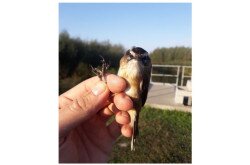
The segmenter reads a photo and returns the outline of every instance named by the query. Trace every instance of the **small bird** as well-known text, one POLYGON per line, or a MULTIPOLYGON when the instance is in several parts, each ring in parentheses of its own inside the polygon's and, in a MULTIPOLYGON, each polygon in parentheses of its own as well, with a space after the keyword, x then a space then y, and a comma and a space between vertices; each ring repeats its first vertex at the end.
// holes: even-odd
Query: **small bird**
POLYGON ((130 110, 128 112, 130 116, 131 120, 130 125, 133 130, 132 134, 131 145, 131 151, 135 150, 135 140, 139 133, 138 126, 139 114, 141 109, 144 105, 146 101, 147 97, 150 80, 152 64, 151 65, 151 60, 147 51, 142 48, 138 47, 132 47, 131 49, 127 50, 123 57, 121 58, 118 72, 118 76, 123 77, 127 82, 127 88, 124 92, 132 99, 134 107, 130 110))

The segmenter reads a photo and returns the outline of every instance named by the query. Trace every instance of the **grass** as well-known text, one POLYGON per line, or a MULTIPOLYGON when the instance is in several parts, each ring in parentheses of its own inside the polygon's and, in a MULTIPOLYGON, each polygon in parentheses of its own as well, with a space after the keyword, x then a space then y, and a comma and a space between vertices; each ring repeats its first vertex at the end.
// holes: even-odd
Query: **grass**
POLYGON ((139 125, 139 136, 136 142, 136 151, 130 151, 130 138, 120 137, 116 143, 110 159, 108 163, 191 163, 192 152, 191 143, 191 120, 192 116, 191 113, 186 112, 163 110, 161 110, 149 107, 144 107, 140 114, 139 125))

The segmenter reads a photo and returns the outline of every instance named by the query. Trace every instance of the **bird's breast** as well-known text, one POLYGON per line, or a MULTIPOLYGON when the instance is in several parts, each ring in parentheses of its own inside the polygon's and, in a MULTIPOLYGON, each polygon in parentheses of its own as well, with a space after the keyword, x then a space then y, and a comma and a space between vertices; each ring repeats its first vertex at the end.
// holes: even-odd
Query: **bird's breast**
POLYGON ((134 62, 130 62, 126 65, 122 66, 121 65, 118 72, 118 76, 122 77, 126 80, 128 84, 127 85, 127 90, 126 88, 125 93, 129 96, 133 98, 140 98, 140 84, 142 80, 142 77, 141 72, 139 67, 140 67, 136 61, 134 62))

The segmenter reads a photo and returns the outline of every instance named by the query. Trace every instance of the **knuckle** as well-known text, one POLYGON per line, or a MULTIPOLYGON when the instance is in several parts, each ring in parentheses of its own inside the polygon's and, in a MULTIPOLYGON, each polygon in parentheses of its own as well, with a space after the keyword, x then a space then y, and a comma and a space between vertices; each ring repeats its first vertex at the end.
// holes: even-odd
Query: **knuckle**
POLYGON ((89 101, 88 97, 83 97, 85 98, 79 98, 73 101, 72 105, 70 106, 70 110, 73 111, 77 112, 84 111, 87 109, 88 109, 89 105, 88 104, 88 99, 89 101))
POLYGON ((84 110, 88 109, 89 105, 89 98, 87 97, 81 97, 78 101, 78 105, 80 106, 82 110, 84 110))
POLYGON ((69 108, 70 110, 76 112, 81 111, 81 106, 79 104, 77 99, 75 100, 74 100, 72 104, 69 108))

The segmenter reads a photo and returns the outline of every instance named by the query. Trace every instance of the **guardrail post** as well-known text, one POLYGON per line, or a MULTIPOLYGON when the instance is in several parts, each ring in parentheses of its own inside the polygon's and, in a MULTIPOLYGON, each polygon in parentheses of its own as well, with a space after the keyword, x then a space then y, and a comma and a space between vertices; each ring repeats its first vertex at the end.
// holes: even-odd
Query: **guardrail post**
POLYGON ((178 66, 177 73, 176 77, 177 75, 176 80, 176 87, 178 87, 178 83, 179 77, 180 66, 178 66))
POLYGON ((185 66, 182 66, 182 75, 181 82, 181 86, 183 86, 184 74, 185 70, 185 66))
POLYGON ((153 67, 151 67, 151 72, 150 79, 150 83, 152 83, 152 76, 153 72, 152 74, 153 70, 153 67))

